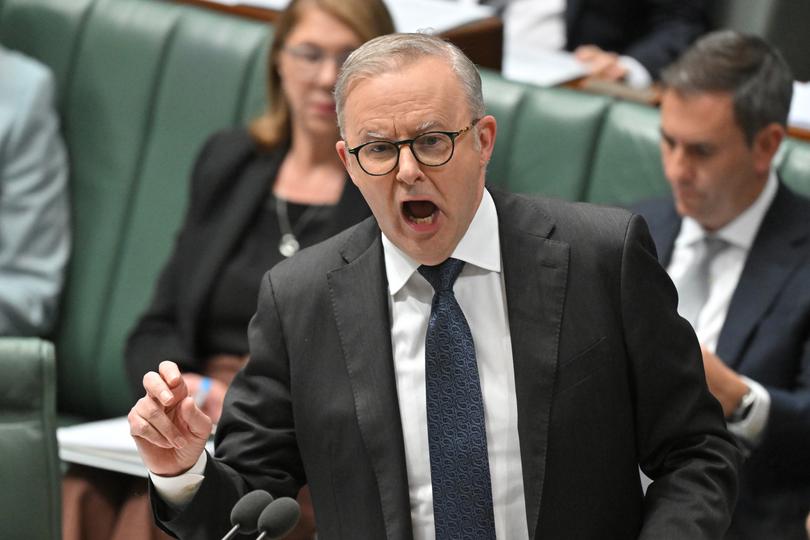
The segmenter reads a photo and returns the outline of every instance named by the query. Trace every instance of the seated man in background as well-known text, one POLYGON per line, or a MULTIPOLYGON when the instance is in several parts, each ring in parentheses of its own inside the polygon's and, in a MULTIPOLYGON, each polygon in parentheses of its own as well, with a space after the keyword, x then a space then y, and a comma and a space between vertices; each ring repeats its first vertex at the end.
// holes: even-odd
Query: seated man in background
POLYGON ((68 168, 66 154, 59 132, 58 119, 53 106, 54 92, 52 76, 46 67, 32 59, 0 47, 0 336, 45 336, 52 330, 57 314, 57 301, 62 288, 70 247, 69 210, 67 188, 68 168))
POLYGON ((584 0, 483 0, 482 3, 503 7, 504 31, 504 54, 506 61, 512 55, 528 58, 532 50, 545 49, 574 51, 593 77, 613 81, 622 81, 633 87, 645 87, 658 78, 661 70, 675 60, 694 40, 708 29, 708 18, 704 2, 700 0, 604 0, 588 2, 584 0))
POLYGON ((701 344, 709 388, 722 405, 728 426, 750 454, 741 471, 740 497, 728 538, 805 539, 804 520, 810 505, 810 278, 810 202, 783 185, 774 169, 773 159, 783 139, 792 92, 792 75, 779 53, 759 38, 726 31, 706 35, 663 75, 664 92, 661 107, 661 149, 665 173, 671 185, 673 198, 641 205, 638 209, 647 219, 662 261, 680 292, 679 312, 693 324, 701 344))

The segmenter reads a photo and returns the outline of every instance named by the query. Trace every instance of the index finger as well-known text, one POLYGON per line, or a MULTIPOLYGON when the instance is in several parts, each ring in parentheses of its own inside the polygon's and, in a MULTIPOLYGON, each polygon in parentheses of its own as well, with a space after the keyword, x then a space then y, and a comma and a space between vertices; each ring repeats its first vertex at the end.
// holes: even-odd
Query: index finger
POLYGON ((158 371, 162 378, 170 388, 175 388, 183 381, 180 370, 176 363, 167 360, 160 363, 158 371))

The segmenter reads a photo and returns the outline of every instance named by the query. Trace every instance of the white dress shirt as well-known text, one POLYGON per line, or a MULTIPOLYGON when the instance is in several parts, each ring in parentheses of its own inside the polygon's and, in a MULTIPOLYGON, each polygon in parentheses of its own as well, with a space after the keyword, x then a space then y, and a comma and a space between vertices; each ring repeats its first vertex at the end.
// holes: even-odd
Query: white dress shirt
MULTIPOLYGON (((511 344, 500 255, 497 214, 490 194, 485 191, 480 205, 468 229, 451 256, 466 263, 454 286, 455 296, 469 324, 475 346, 483 399, 496 532, 498 538, 519 539, 528 537, 517 422, 517 406, 511 344)), ((431 476, 426 415, 425 360, 425 340, 433 295, 433 287, 416 271, 420 265, 382 236, 389 291, 389 303, 392 324, 391 333, 397 389, 404 440, 412 519, 415 540, 435 539, 431 476)))
MULTIPOLYGON (((498 220, 495 205, 489 193, 485 190, 481 203, 468 229, 451 256, 466 263, 454 286, 455 296, 469 323, 475 346, 483 400, 496 533, 499 539, 528 539, 528 532, 518 431, 517 404, 511 342, 500 253, 498 220)), ((419 264, 400 250, 382 234, 391 316, 391 336, 398 398, 404 442, 414 540, 430 540, 435 538, 431 477, 426 414, 425 361, 425 340, 433 293, 432 287, 417 271, 419 264)), ((190 501, 202 480, 207 458, 204 452, 193 468, 182 476, 168 478, 149 473, 153 483, 163 500, 177 508, 190 501)))
MULTIPOLYGON (((695 331, 701 344, 714 353, 727 315, 732 296, 737 286, 749 252, 764 217, 776 194, 778 183, 775 171, 771 171, 768 181, 757 199, 745 210, 733 220, 713 234, 729 243, 728 247, 718 254, 711 263, 709 271, 710 276, 709 297, 698 315, 695 331)), ((682 279, 696 254, 696 248, 706 234, 701 225, 691 218, 684 216, 679 234, 675 241, 673 254, 667 271, 679 291, 683 285, 682 279)), ((741 421, 727 424, 731 432, 752 444, 756 444, 765 428, 770 407, 770 396, 762 385, 743 376, 746 383, 753 392, 756 399, 747 418, 741 421)))

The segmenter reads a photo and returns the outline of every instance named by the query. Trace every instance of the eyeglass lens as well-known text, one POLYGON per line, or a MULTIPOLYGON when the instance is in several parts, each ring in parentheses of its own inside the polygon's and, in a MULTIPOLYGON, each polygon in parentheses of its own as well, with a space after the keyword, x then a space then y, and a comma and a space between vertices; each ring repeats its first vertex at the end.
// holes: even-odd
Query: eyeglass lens
MULTIPOLYGON (((454 143, 452 138, 445 133, 435 132, 428 132, 418 136, 409 145, 416 159, 424 165, 437 166, 446 163, 452 155, 454 143)), ((370 174, 385 174, 394 168, 398 161, 400 149, 396 144, 386 141, 376 141, 361 148, 357 156, 362 167, 370 174)))
POLYGON ((314 70, 321 66, 326 59, 332 59, 337 67, 340 68, 353 50, 346 50, 332 54, 316 46, 307 44, 303 44, 295 46, 285 47, 284 51, 291 55, 297 62, 300 68, 306 70, 314 70))

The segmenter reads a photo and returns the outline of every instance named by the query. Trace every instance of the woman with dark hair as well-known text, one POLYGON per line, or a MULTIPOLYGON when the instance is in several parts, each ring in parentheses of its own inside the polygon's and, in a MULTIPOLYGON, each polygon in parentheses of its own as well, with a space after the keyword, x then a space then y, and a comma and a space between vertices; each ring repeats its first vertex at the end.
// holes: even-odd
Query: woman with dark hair
MULTIPOLYGON (((332 92, 342 61, 362 42, 394 30, 390 16, 381 0, 293 0, 275 23, 275 37, 269 54, 268 79, 269 108, 248 127, 216 133, 204 144, 192 173, 189 207, 173 251, 158 280, 152 302, 131 333, 126 348, 126 367, 135 396, 141 393, 143 375, 168 358, 179 365, 190 391, 203 403, 202 410, 217 422, 228 383, 248 359, 247 325, 255 309, 261 276, 277 262, 364 219, 371 213, 358 190, 348 178, 334 148, 339 136, 332 92)), ((91 470, 74 467, 63 483, 65 540, 96 538, 129 538, 127 530, 144 530, 147 517, 151 521, 144 483, 91 470), (111 519, 97 518, 98 507, 109 507, 111 519)), ((314 529, 306 488, 301 494, 303 517, 295 538, 310 537, 314 529)), ((150 524, 153 538, 160 538, 163 533, 150 524)))

